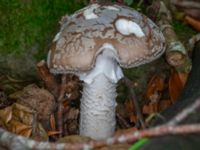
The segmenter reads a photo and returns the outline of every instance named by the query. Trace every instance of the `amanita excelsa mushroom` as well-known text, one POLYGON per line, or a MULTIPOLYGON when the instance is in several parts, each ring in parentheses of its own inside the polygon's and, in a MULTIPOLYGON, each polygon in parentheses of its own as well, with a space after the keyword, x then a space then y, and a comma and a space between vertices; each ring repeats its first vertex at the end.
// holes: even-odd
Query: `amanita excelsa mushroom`
POLYGON ((55 37, 53 41, 53 45, 50 50, 48 56, 48 65, 52 74, 62 74, 73 73, 79 76, 80 80, 84 81, 81 103, 80 114, 80 134, 95 139, 104 139, 111 136, 114 132, 116 123, 115 118, 115 110, 116 104, 115 99, 117 95, 116 92, 116 84, 123 76, 120 66, 126 68, 134 67, 153 61, 163 54, 164 50, 164 37, 156 25, 149 19, 145 16, 125 6, 121 6, 116 4, 106 5, 94 3, 78 11, 71 16, 65 18, 60 31, 55 37))

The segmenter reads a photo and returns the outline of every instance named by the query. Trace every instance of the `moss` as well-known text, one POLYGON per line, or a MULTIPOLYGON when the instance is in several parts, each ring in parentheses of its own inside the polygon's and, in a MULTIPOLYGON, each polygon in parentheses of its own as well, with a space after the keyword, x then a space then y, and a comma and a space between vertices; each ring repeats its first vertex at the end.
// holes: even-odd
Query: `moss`
POLYGON ((0 51, 1 55, 7 55, 11 53, 17 56, 19 56, 28 51, 32 54, 38 59, 45 56, 44 55, 47 51, 49 47, 49 44, 55 34, 58 30, 59 27, 58 22, 61 17, 67 13, 71 13, 80 8, 84 6, 81 2, 77 2, 74 0, 71 1, 67 0, 8 0, 0 0, 0 21, 1 19, 0 26, 0 51))
POLYGON ((174 20, 173 19, 172 25, 176 33, 179 38, 179 39, 185 43, 189 42, 188 41, 188 39, 190 39, 193 35, 197 34, 197 32, 189 26, 186 24, 180 21, 174 20))

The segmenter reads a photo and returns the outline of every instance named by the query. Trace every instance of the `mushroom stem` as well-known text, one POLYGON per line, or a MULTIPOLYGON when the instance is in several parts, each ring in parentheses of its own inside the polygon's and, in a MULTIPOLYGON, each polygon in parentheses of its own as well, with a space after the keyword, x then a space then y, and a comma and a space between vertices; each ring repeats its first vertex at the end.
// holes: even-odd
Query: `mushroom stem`
POLYGON ((115 129, 116 120, 115 117, 115 110, 116 104, 115 99, 117 95, 116 92, 116 83, 113 82, 109 79, 103 74, 99 74, 93 81, 92 83, 88 84, 89 83, 84 83, 83 95, 82 96, 81 102, 80 131, 80 135, 87 136, 97 140, 104 139, 110 137, 113 133, 115 129))

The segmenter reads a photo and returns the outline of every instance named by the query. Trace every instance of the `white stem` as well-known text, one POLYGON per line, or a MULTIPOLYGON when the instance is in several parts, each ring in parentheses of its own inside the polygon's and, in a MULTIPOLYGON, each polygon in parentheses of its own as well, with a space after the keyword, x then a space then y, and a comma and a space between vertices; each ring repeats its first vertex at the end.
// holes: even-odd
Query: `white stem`
POLYGON ((116 120, 115 117, 115 110, 116 104, 115 99, 117 95, 116 92, 116 83, 115 83, 110 80, 103 74, 98 74, 100 75, 96 76, 92 83, 88 84, 89 83, 84 83, 84 87, 81 101, 80 124, 80 135, 87 136, 97 140, 105 139, 106 138, 111 137, 115 129, 116 120))

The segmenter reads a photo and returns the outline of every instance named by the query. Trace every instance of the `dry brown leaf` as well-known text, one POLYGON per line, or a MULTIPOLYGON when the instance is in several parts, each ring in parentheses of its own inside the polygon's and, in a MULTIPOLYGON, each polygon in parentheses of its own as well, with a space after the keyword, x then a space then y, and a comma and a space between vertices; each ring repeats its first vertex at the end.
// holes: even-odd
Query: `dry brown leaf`
POLYGON ((17 103, 14 103, 12 106, 13 117, 14 115, 18 121, 19 120, 23 123, 28 125, 32 125, 33 119, 33 115, 35 112, 28 107, 22 105, 17 103))
POLYGON ((169 100, 161 100, 160 102, 146 105, 143 106, 142 112, 145 114, 150 114, 159 112, 167 108, 171 105, 171 101, 169 100))
POLYGON ((182 91, 183 88, 187 80, 188 74, 189 73, 178 72, 175 70, 173 70, 169 80, 169 92, 170 98, 173 104, 175 102, 182 91))
POLYGON ((32 132, 32 127, 29 125, 24 124, 16 120, 14 120, 12 119, 9 123, 8 125, 7 123, 7 128, 8 130, 13 132, 14 133, 22 135, 26 137, 30 137, 32 132))
POLYGON ((0 119, 3 124, 5 124, 9 122, 11 120, 12 116, 12 107, 8 106, 10 107, 6 107, 5 109, 1 109, 0 112, 0 119))
POLYGON ((22 131, 17 134, 19 134, 26 137, 31 137, 32 131, 32 126, 31 128, 27 128, 23 130, 20 130, 22 131))
POLYGON ((32 108, 29 110, 34 110, 36 111, 38 115, 38 119, 41 121, 45 121, 49 120, 49 118, 51 114, 55 109, 55 99, 53 95, 48 91, 44 89, 39 88, 37 85, 33 84, 27 86, 21 91, 19 91, 14 93, 9 96, 10 98, 18 100, 17 101, 17 103, 21 104, 21 105, 29 107, 27 108, 32 108))
POLYGON ((185 18, 185 22, 186 22, 190 25, 196 30, 199 32, 200 32, 200 21, 189 16, 186 16, 185 18))
POLYGON ((180 80, 184 88, 186 82, 188 78, 188 73, 177 72, 180 80))
POLYGON ((167 108, 172 105, 171 101, 169 100, 163 100, 159 102, 159 111, 165 110, 167 108))
POLYGON ((153 76, 149 82, 147 86, 147 88, 144 94, 145 99, 149 99, 151 103, 154 103, 159 101, 161 97, 161 92, 164 90, 165 86, 165 77, 163 75, 159 75, 157 74, 153 76))
POLYGON ((159 104, 158 103, 154 103, 152 104, 144 105, 142 110, 143 114, 149 114, 157 112, 159 112, 159 104))
POLYGON ((136 123, 137 121, 138 120, 136 115, 134 114, 132 114, 132 116, 131 114, 129 118, 131 123, 136 123))
POLYGON ((133 100, 129 99, 128 98, 125 102, 125 106, 128 113, 129 118, 130 122, 135 123, 137 120, 137 118, 135 114, 135 110, 133 100))
POLYGON ((43 128, 40 123, 37 122, 37 120, 34 120, 34 114, 35 112, 29 108, 19 104, 15 103, 13 105, 6 108, 0 110, 0 125, 7 130, 14 133, 22 135, 28 137, 32 136, 33 128, 33 124, 36 124, 36 131, 37 137, 38 137, 43 140, 47 140, 48 138, 47 134, 43 128))

